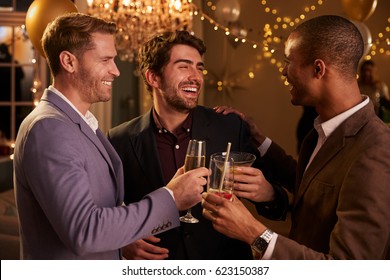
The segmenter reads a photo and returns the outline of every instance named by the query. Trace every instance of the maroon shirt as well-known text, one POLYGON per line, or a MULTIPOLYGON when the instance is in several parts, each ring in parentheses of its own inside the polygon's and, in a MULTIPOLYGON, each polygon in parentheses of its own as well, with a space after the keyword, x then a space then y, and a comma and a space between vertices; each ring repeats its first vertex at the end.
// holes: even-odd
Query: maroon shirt
POLYGON ((171 132, 163 127, 155 110, 153 108, 153 118, 155 125, 155 133, 158 151, 162 169, 164 180, 165 185, 170 181, 175 174, 178 168, 182 167, 184 164, 186 152, 189 141, 191 138, 192 114, 192 109, 188 116, 182 124, 175 131, 171 132))

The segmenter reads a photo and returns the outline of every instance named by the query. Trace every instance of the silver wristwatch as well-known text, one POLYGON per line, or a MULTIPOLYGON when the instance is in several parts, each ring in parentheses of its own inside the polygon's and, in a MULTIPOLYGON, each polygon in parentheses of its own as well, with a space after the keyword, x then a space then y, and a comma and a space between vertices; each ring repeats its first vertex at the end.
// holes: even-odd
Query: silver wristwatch
POLYGON ((273 236, 274 232, 268 229, 266 229, 262 234, 255 239, 251 245, 251 248, 260 254, 263 255, 267 248, 273 236))

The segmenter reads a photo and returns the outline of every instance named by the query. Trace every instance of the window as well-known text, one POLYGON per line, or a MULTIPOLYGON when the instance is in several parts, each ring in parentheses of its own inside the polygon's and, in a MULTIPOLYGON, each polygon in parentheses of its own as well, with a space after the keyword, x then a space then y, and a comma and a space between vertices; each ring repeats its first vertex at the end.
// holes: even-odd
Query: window
POLYGON ((33 0, 0 0, 0 147, 0 156, 8 155, 11 151, 11 146, 16 137, 19 126, 25 117, 31 112, 35 105, 41 94, 41 85, 46 73, 45 69, 46 65, 44 60, 34 49, 29 39, 24 25, 27 10, 33 0))

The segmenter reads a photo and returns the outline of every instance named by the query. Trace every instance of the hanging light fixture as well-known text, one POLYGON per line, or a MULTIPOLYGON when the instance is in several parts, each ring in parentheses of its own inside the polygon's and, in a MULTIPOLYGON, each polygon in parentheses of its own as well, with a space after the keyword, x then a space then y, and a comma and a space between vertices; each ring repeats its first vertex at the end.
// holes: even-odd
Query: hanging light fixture
POLYGON ((119 58, 124 61, 128 61, 132 62, 140 46, 152 36, 165 31, 184 30, 192 31, 192 20, 194 7, 191 0, 87 0, 88 6, 88 14, 102 18, 106 20, 115 22, 117 25, 116 44, 119 58))

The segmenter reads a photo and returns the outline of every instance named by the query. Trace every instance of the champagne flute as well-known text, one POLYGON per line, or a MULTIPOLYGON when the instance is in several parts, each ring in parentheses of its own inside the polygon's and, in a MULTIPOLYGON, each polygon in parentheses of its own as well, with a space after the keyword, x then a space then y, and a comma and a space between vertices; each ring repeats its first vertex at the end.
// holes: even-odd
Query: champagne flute
MULTIPOLYGON (((185 159, 184 170, 186 172, 190 170, 205 166, 205 159, 206 155, 205 148, 206 150, 206 145, 205 141, 190 140, 188 146, 185 159)), ((192 216, 191 212, 191 208, 190 207, 185 215, 180 217, 180 221, 187 223, 198 223, 199 221, 198 219, 192 216)))

